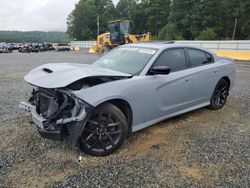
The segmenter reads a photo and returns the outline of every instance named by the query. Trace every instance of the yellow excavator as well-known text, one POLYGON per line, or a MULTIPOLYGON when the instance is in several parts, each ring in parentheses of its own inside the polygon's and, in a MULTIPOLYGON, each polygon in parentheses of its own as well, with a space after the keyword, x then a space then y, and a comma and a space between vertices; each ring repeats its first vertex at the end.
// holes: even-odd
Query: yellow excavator
POLYGON ((120 45, 131 43, 141 42, 150 41, 151 39, 151 33, 149 32, 145 34, 137 35, 135 35, 131 34, 131 21, 127 20, 115 20, 117 21, 113 21, 109 22, 109 32, 104 33, 98 36, 96 45, 92 46, 89 50, 90 53, 94 53, 103 54, 107 52, 111 49, 120 45))

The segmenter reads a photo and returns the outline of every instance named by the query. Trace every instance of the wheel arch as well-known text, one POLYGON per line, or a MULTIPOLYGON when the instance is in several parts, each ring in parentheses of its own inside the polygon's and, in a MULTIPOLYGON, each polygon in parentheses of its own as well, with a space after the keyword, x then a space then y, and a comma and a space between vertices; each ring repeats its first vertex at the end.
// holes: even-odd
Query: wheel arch
POLYGON ((126 100, 118 98, 114 98, 116 99, 110 99, 102 102, 95 107, 97 107, 106 103, 110 103, 114 105, 121 110, 121 111, 124 115, 127 120, 128 124, 128 128, 129 132, 132 132, 133 116, 133 112, 130 104, 126 100))
POLYGON ((225 76, 223 77, 219 80, 225 79, 223 80, 227 81, 228 85, 229 85, 229 89, 230 87, 231 82, 229 77, 225 76))

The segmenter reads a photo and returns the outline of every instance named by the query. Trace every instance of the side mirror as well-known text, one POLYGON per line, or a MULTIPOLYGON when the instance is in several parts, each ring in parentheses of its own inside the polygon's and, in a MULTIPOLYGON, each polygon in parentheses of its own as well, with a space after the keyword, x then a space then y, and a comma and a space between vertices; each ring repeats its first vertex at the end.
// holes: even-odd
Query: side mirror
POLYGON ((167 66, 156 66, 152 68, 151 67, 150 74, 154 75, 161 74, 165 74, 166 75, 170 73, 170 68, 167 66))

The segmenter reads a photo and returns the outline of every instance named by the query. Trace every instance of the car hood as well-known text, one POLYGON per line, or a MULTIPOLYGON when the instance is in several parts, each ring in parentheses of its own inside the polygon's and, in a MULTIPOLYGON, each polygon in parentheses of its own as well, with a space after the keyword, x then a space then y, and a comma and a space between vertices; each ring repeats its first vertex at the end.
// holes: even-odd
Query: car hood
POLYGON ((65 87, 74 82, 87 77, 100 76, 106 76, 111 77, 109 76, 122 77, 127 77, 131 76, 131 75, 109 69, 101 68, 99 67, 86 64, 66 63, 52 63, 48 64, 45 64, 38 67, 29 72, 24 78, 26 82, 30 83, 32 85, 45 88, 60 88, 65 87))

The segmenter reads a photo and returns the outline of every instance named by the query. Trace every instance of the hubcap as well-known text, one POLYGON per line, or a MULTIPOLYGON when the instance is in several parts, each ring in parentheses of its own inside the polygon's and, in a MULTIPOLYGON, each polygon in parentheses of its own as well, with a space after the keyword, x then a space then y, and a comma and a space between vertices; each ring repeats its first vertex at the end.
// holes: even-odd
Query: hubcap
POLYGON ((225 104, 227 96, 228 96, 228 90, 227 86, 223 84, 224 85, 219 86, 215 93, 214 101, 216 106, 223 106, 225 104))
POLYGON ((110 113, 108 113, 100 112, 99 114, 95 115, 88 120, 85 126, 81 139, 83 143, 86 146, 90 149, 94 151, 104 151, 109 150, 115 146, 119 141, 121 137, 122 133, 121 126, 120 122, 110 113))

